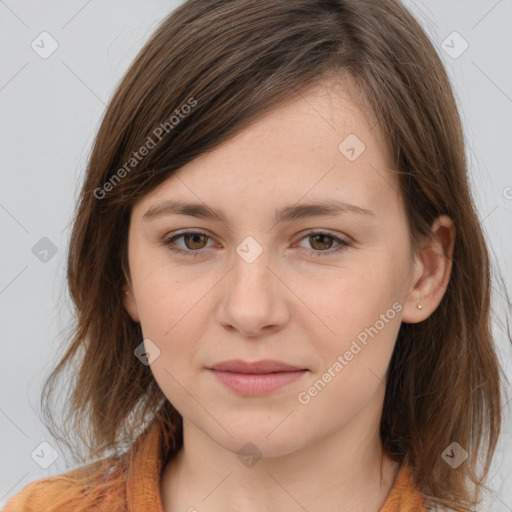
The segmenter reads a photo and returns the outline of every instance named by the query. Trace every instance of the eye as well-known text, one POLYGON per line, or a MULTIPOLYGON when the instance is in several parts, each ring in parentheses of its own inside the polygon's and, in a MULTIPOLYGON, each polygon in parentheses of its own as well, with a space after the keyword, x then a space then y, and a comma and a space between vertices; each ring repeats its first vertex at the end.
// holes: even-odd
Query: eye
POLYGON ((193 256, 200 256, 200 249, 204 249, 203 240, 210 238, 206 233, 199 231, 187 231, 164 239, 164 244, 170 250, 177 253, 193 256), (180 248, 175 246, 174 241, 183 238, 185 245, 185 249, 180 248))
MULTIPOLYGON (((205 248, 205 242, 211 238, 207 233, 200 231, 195 230, 191 231, 186 231, 164 239, 163 244, 171 251, 177 253, 195 257, 203 254, 201 250, 205 248), (175 245, 175 241, 183 238, 185 249, 175 245)), ((309 239, 312 247, 317 250, 309 251, 312 256, 321 256, 333 254, 351 246, 350 242, 333 235, 328 232, 321 231, 309 230, 300 240, 305 240, 309 239), (333 250, 327 250, 332 246, 333 242, 339 245, 333 250)))
POLYGON ((309 240, 312 247, 318 250, 310 252, 314 256, 326 256, 343 250, 346 248, 351 246, 350 242, 333 235, 328 232, 321 231, 309 230, 301 240, 309 240), (339 245, 335 249, 327 251, 334 241, 339 245))

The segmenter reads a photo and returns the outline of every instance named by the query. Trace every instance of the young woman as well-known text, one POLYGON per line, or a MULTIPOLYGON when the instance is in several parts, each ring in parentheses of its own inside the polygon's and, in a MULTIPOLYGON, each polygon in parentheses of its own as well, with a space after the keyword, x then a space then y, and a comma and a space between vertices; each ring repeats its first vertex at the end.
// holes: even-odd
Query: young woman
POLYGON ((463 133, 449 79, 431 42, 409 12, 396 0, 188 0, 165 19, 129 69, 108 107, 93 148, 74 222, 68 261, 69 289, 77 311, 71 344, 45 386, 45 413, 54 435, 73 448, 80 467, 65 474, 33 481, 7 503, 6 512, 39 511, 300 511, 380 511, 473 510, 478 503, 500 431, 501 373, 490 329, 490 268, 487 249, 469 187, 463 133), (53 423, 49 398, 60 392, 55 383, 68 367, 76 370, 67 405, 67 432, 53 423))

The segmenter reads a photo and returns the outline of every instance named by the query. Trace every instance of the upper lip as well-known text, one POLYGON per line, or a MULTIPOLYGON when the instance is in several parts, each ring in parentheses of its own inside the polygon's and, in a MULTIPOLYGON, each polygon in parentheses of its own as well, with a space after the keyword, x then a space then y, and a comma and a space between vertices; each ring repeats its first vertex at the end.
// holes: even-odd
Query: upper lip
POLYGON ((217 363, 208 368, 212 370, 231 372, 242 373, 263 374, 277 372, 295 371, 306 370, 303 368, 291 365, 275 360, 263 360, 252 362, 247 362, 243 360, 238 359, 234 360, 230 360, 217 363))

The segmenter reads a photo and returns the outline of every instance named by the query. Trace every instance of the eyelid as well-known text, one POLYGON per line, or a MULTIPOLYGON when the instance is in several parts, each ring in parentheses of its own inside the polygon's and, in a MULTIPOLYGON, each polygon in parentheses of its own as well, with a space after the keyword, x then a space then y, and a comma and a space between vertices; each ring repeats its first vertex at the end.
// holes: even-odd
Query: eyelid
POLYGON ((197 228, 191 228, 179 232, 170 234, 163 237, 162 244, 166 246, 170 251, 180 254, 185 254, 193 256, 197 256, 204 252, 204 249, 197 250, 195 251, 191 250, 187 250, 179 248, 171 247, 171 243, 175 240, 179 238, 190 234, 191 235, 198 234, 206 237, 209 239, 213 240, 213 237, 205 231, 201 229, 197 228))
POLYGON ((301 233, 300 237, 297 242, 299 242, 311 236, 316 235, 326 235, 334 239, 338 244, 335 248, 322 251, 316 251, 308 250, 312 256, 326 256, 339 253, 345 249, 353 246, 352 241, 348 237, 344 238, 345 237, 333 233, 329 230, 320 228, 312 228, 301 233))
MULTIPOLYGON (((332 233, 329 229, 311 228, 301 233, 298 239, 294 244, 314 235, 326 235, 332 238, 338 244, 335 248, 322 251, 307 250, 311 256, 326 256, 341 252, 343 250, 353 245, 352 241, 332 233)), ((195 234, 204 236, 211 240, 215 239, 208 232, 199 228, 191 228, 165 236, 162 241, 162 244, 166 246, 172 252, 194 257, 204 254, 204 249, 193 250, 189 250, 173 247, 170 245, 178 238, 188 235, 193 235, 195 234)))

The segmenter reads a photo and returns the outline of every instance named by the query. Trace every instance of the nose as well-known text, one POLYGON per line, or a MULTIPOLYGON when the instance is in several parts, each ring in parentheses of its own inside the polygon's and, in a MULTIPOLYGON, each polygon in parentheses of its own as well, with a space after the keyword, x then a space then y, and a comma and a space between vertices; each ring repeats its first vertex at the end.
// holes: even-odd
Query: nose
POLYGON ((264 250, 256 259, 252 261, 236 254, 233 267, 225 278, 225 284, 220 291, 222 295, 217 310, 217 319, 219 323, 228 329, 239 331, 243 336, 256 337, 269 334, 283 328, 289 320, 289 311, 287 299, 291 293, 278 275, 279 270, 271 268, 272 263, 264 250))

